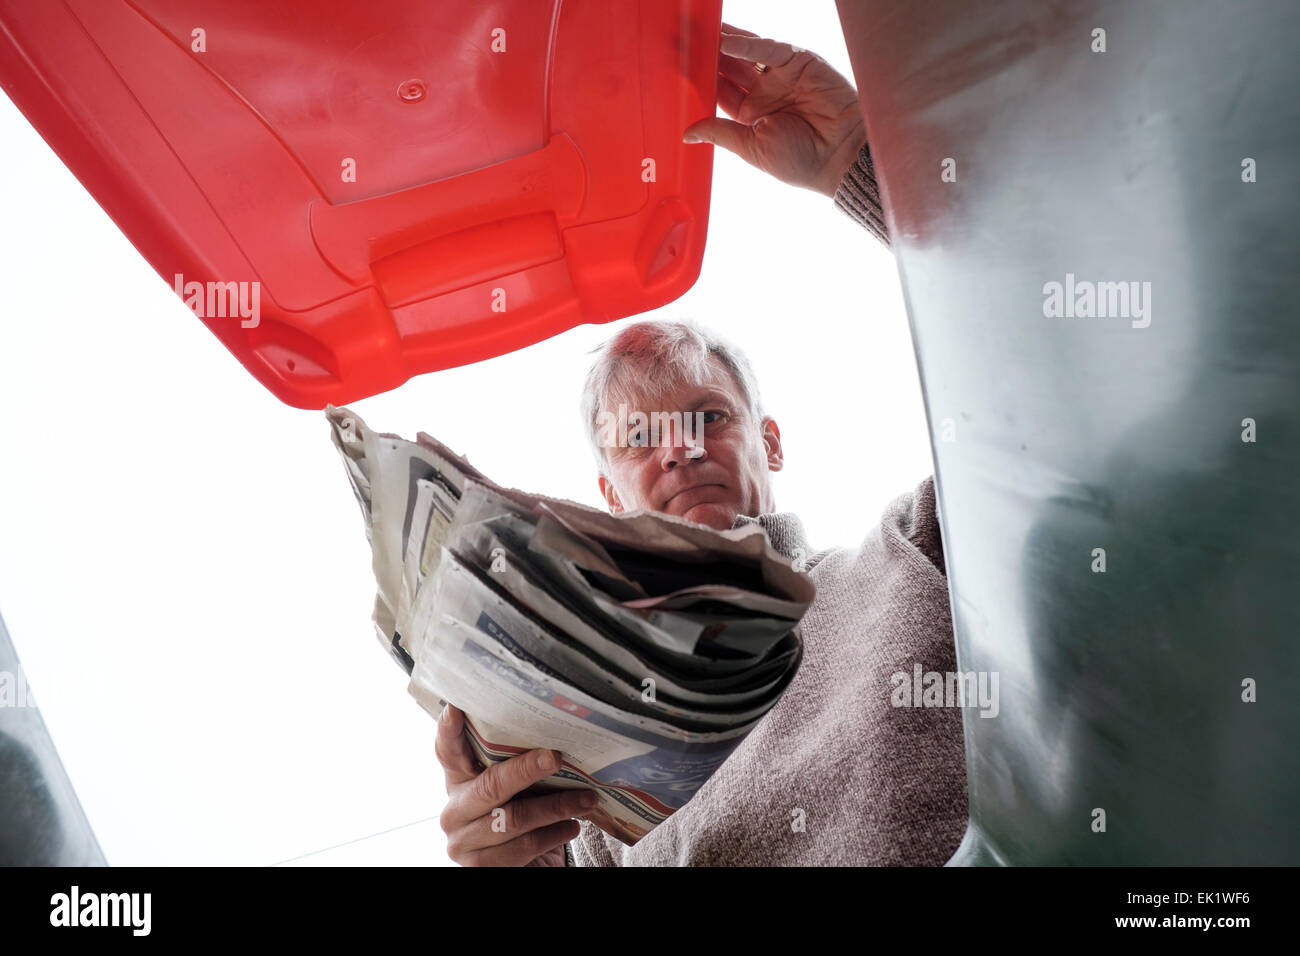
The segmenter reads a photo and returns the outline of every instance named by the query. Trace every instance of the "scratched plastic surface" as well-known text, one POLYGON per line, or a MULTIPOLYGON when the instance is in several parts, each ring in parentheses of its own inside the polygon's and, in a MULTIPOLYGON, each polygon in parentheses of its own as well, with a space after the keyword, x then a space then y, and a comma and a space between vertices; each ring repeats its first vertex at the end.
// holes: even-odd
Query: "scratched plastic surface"
MULTIPOLYGON (((683 128, 714 111, 721 0, 497 0, 473 3, 347 2, 331 0, 0 0, 0 84, 164 280, 191 300, 212 332, 264 385, 287 403, 306 408, 350 402, 397 386, 413 375, 483 359, 529 345, 580 323, 608 321, 661 306, 684 293, 698 277, 707 227, 713 148, 680 143, 683 128), (232 283, 240 299, 206 296, 210 283, 232 283)), ((129 375, 153 359, 147 342, 131 342, 129 375)))
POLYGON ((1295 81, 1300 55, 1300 6, 1293 3, 1101 2, 1065 5, 1023 0, 917 3, 841 0, 840 8, 889 214, 930 421, 961 671, 1000 674, 997 716, 964 710, 971 824, 953 863, 1062 864, 1300 864, 1300 480, 1300 332, 1297 328, 1295 270, 1300 257, 1300 106, 1295 81), (1113 301, 1088 307, 1083 283, 1136 283, 1144 303, 1113 301), (1074 316, 1057 313, 1049 283, 1075 289, 1074 316), (1092 52, 1097 27, 1106 29, 1107 52, 1092 52), (944 159, 955 160, 955 181, 943 180, 944 159))

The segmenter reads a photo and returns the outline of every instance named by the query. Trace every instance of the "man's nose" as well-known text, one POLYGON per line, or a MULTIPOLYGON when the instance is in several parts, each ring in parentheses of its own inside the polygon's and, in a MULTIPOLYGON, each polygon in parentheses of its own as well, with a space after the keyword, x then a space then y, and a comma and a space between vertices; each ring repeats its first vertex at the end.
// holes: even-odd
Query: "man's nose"
POLYGON ((698 437, 689 437, 675 435, 663 442, 665 446, 662 458, 662 466, 665 471, 671 470, 679 465, 703 461, 707 457, 707 453, 698 437))

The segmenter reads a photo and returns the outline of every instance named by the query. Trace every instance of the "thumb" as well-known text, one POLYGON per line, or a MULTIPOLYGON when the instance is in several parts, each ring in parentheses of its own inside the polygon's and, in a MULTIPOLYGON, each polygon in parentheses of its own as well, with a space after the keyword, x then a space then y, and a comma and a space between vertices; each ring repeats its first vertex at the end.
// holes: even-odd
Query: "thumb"
POLYGON ((687 128, 683 136, 683 143, 706 142, 726 149, 749 161, 752 132, 751 127, 722 117, 714 117, 701 120, 687 128))

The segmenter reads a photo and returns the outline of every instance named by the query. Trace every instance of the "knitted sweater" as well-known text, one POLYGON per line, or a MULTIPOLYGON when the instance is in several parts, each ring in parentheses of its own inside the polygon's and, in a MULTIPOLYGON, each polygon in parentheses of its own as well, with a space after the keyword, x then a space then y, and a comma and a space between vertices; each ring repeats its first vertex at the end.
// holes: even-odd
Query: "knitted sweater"
POLYGON ((868 145, 864 141, 855 163, 844 175, 834 197, 835 204, 870 232, 886 246, 890 247, 890 240, 885 220, 879 190, 868 145))
POLYGON ((804 656, 799 671, 778 702, 685 805, 631 848, 585 821, 568 851, 574 865, 943 865, 955 851, 968 824, 962 714, 959 707, 900 707, 890 704, 901 672, 911 684, 915 663, 925 672, 956 672, 955 651, 932 477, 896 499, 860 546, 812 553, 799 518, 789 512, 740 517, 735 524, 760 523, 777 551, 794 558, 801 548, 818 594, 802 622, 804 656))

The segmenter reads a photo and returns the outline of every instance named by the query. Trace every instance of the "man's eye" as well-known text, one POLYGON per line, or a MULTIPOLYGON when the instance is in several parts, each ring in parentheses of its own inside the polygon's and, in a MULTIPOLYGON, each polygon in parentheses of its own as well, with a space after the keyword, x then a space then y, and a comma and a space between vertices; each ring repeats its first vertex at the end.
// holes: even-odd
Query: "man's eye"
POLYGON ((648 439, 645 431, 639 431, 628 434, 628 443, 629 447, 644 447, 647 443, 648 439))
POLYGON ((705 424, 711 424, 722 418, 724 413, 716 410, 709 410, 701 413, 704 416, 705 424), (714 416, 711 418, 708 416, 714 416))

